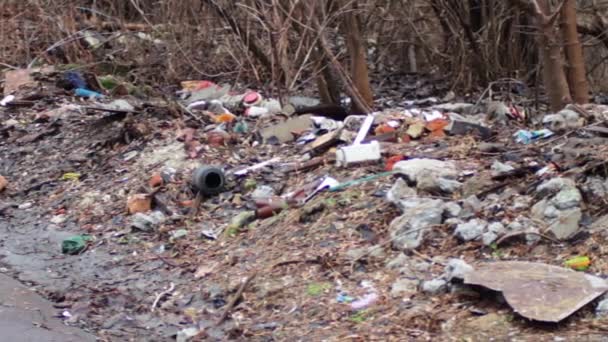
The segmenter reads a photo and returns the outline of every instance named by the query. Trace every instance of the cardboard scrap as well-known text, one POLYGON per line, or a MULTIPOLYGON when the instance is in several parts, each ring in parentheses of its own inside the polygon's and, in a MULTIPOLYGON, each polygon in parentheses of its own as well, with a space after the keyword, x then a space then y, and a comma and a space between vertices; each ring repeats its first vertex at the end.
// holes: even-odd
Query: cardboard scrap
POLYGON ((531 320, 556 323, 564 319, 603 294, 608 290, 608 283, 601 278, 564 268, 540 263, 515 261, 486 263, 476 266, 474 271, 467 273, 464 278, 464 283, 470 285, 479 285, 493 290, 502 292, 508 304, 520 315, 531 320))

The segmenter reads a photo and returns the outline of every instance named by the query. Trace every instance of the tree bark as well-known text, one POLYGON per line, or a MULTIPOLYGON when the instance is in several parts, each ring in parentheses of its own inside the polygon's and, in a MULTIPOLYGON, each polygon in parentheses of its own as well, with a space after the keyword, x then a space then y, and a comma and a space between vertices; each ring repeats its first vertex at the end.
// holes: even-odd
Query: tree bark
POLYGON ((539 38, 540 48, 543 64, 543 80, 549 99, 551 111, 557 112, 562 109, 567 104, 571 102, 571 98, 568 84, 564 70, 559 37, 554 26, 554 16, 551 12, 548 0, 533 0, 538 28, 540 33, 539 38))
POLYGON ((583 49, 578 36, 577 25, 576 0, 565 0, 561 11, 562 19, 561 30, 563 39, 565 46, 565 53, 567 61, 566 69, 568 82, 570 87, 571 94, 575 102, 583 105, 589 101, 589 86, 586 77, 585 63, 583 53, 583 49))
MULTIPOLYGON (((345 14, 345 22, 347 46, 351 61, 350 70, 351 77, 356 88, 367 106, 370 107, 373 105, 373 91, 372 93, 367 64, 367 52, 360 26, 360 21, 357 13, 353 10, 345 14)), ((366 108, 359 106, 353 101, 353 112, 363 113, 367 112, 366 108)))

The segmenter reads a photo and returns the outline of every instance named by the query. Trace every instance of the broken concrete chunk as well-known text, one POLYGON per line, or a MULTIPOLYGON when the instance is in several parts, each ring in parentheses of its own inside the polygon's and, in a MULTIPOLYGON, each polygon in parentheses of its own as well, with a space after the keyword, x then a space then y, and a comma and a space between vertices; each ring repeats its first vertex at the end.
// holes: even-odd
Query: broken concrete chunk
POLYGON ((410 297, 417 293, 419 281, 415 279, 403 278, 398 280, 392 284, 390 293, 392 297, 396 298, 399 297, 410 297))
POLYGON ((386 199, 391 203, 397 205, 403 200, 409 198, 413 198, 417 196, 416 190, 408 186, 406 182, 402 178, 398 178, 393 185, 386 195, 386 199))
POLYGON ((395 164, 393 170, 404 175, 412 182, 417 182, 419 176, 424 175, 428 175, 430 174, 436 177, 442 177, 448 179, 454 179, 459 175, 455 165, 450 162, 438 160, 420 158, 422 159, 411 159, 399 162, 395 164))
POLYGON ((415 201, 402 201, 401 204, 403 211, 403 215, 396 218, 392 221, 389 227, 390 236, 393 242, 393 247, 399 250, 406 250, 420 247, 425 232, 434 226, 442 223, 444 209, 442 200, 418 199, 415 201))
POLYGON ((569 187, 561 190, 551 199, 550 203, 560 210, 569 209, 579 205, 582 199, 582 196, 579 190, 575 187, 569 187))
POLYGON ((133 215, 131 223, 131 227, 146 232, 150 232, 155 230, 166 220, 165 215, 159 211, 155 211, 148 215, 141 213, 137 213, 133 215))
POLYGON ((595 312, 598 317, 604 317, 608 316, 608 298, 605 298, 599 302, 596 308, 595 312))
POLYGON ((459 217, 460 214, 462 210, 462 208, 458 203, 454 202, 450 202, 445 204, 445 217, 448 218, 454 218, 459 217))
POLYGON ((555 222, 551 224, 549 228, 553 233, 555 237, 561 240, 570 238, 577 233, 580 229, 579 223, 582 217, 582 212, 580 208, 567 209, 569 210, 560 211, 557 217, 555 222))
POLYGON ((542 195, 544 193, 552 193, 560 191, 565 188, 575 188, 576 186, 575 182, 567 178, 557 177, 549 180, 543 183, 537 187, 537 192, 542 195))
POLYGON ((441 278, 437 278, 432 280, 423 282, 421 287, 423 292, 424 292, 431 295, 435 295, 447 292, 448 287, 447 286, 447 281, 441 278))
POLYGON ((465 279, 466 274, 474 271, 474 268, 463 260, 461 259, 450 259, 445 269, 445 278, 449 281, 456 279, 465 279))
POLYGON ((494 176, 499 176, 510 172, 516 169, 512 166, 495 160, 491 167, 493 177, 494 176))
POLYGON ((476 239, 480 237, 484 232, 487 226, 487 222, 479 219, 473 219, 466 223, 460 224, 457 227, 454 233, 455 236, 464 241, 471 241, 476 239))
POLYGON ((600 278, 568 269, 540 263, 513 261, 487 263, 476 266, 474 271, 465 273, 464 284, 482 286, 492 290, 502 292, 508 304, 519 314, 528 319, 546 322, 558 322, 566 318, 607 291, 608 283, 600 278))
POLYGON ((563 131, 569 129, 579 128, 583 126, 585 120, 579 116, 581 115, 575 111, 568 109, 564 109, 555 114, 549 114, 544 116, 543 121, 544 126, 555 132, 563 131))

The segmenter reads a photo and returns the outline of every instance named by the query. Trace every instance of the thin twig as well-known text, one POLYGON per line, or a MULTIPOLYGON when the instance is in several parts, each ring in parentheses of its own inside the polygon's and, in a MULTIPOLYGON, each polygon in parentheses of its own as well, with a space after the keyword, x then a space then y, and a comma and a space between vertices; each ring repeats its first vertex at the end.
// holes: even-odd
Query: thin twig
POLYGON ((252 280, 256 277, 257 273, 254 272, 254 273, 247 277, 246 279, 241 285, 237 291, 235 295, 227 306, 220 318, 216 323, 215 326, 218 326, 225 321, 228 316, 230 312, 236 305, 238 301, 242 295, 245 289, 252 280))
POLYGON ((171 282, 170 285, 169 289, 166 290, 161 292, 158 294, 157 295, 153 303, 151 308, 151 312, 154 312, 157 305, 161 298, 171 293, 175 288, 175 286, 173 282, 171 282))

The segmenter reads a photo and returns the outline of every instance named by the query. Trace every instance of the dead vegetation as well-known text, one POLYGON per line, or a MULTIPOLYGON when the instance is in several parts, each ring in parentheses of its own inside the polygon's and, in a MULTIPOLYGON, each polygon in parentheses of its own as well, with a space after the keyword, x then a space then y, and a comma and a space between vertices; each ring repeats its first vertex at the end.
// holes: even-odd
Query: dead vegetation
MULTIPOLYGON (((299 89, 315 87, 326 102, 337 102, 341 90, 359 102, 356 106, 361 110, 371 103, 372 91, 363 87, 370 84, 367 74, 375 82, 381 82, 383 75, 408 72, 419 72, 446 75, 450 86, 463 90, 472 89, 498 79, 513 78, 532 86, 540 84, 541 79, 535 19, 514 1, 471 0, 467 1, 425 0, 315 1, 306 2, 249 0, 236 2, 219 0, 196 0, 149 2, 139 0, 119 1, 64 0, 56 1, 9 1, 3 8, 0 26, 0 60, 4 68, 43 64, 66 64, 74 68, 88 68, 127 75, 134 81, 151 81, 161 85, 187 79, 227 80, 266 86, 281 98, 299 89)), ((606 20, 602 15, 605 4, 600 2, 579 1, 578 29, 583 35, 587 64, 593 89, 603 89, 606 20)), ((575 1, 566 1, 569 9, 575 1)))

